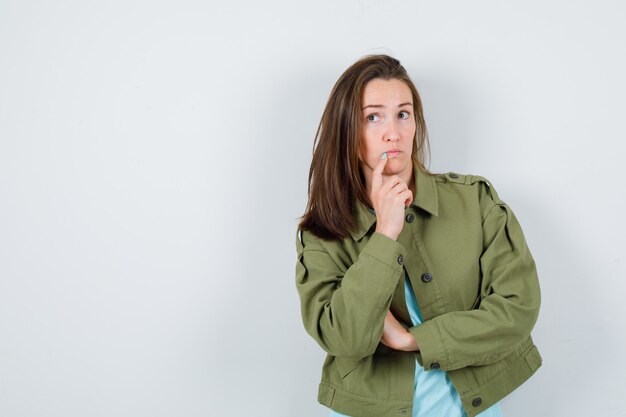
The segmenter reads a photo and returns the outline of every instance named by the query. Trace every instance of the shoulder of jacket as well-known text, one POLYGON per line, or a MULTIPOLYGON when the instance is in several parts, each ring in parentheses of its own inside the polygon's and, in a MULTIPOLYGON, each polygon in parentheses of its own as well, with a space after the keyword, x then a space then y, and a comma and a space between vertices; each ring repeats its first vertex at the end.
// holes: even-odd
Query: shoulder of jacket
POLYGON ((477 175, 471 175, 472 178, 468 181, 472 184, 477 183, 481 183, 486 186, 488 192, 494 202, 499 205, 505 205, 506 203, 502 200, 500 198, 495 188, 492 183, 488 179, 483 176, 477 175))
POLYGON ((314 234, 307 230, 303 230, 297 227, 296 234, 296 244, 298 251, 302 251, 306 245, 307 246, 316 241, 319 240, 314 234))
POLYGON ((472 175, 467 175, 461 174, 454 172, 447 172, 435 174, 435 181, 440 182, 447 182, 461 184, 467 184, 468 179, 472 175))
POLYGON ((295 241, 297 250, 301 252, 306 249, 309 250, 316 250, 329 251, 336 250, 335 247, 338 243, 335 241, 328 241, 321 238, 317 236, 309 230, 303 230, 297 227, 296 232, 295 241))
POLYGON ((445 183, 452 183, 470 186, 477 185, 481 185, 486 188, 494 202, 501 205, 506 203, 500 199, 492 183, 486 178, 484 176, 471 174, 461 174, 454 172, 445 172, 447 173, 435 174, 435 181, 445 183))

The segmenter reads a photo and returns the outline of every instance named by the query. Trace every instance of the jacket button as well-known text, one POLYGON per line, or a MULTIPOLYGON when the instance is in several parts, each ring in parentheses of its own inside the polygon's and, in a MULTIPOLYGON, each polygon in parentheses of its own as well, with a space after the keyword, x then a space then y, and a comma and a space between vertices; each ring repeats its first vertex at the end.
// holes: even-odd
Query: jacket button
POLYGON ((403 256, 401 255, 399 255, 397 259, 397 261, 401 266, 403 263, 403 256))
POLYGON ((451 173, 448 175, 452 178, 458 178, 458 175, 455 173, 451 173))
POLYGON ((438 369, 440 368, 440 364, 437 362, 433 362, 430 366, 431 369, 438 369))
POLYGON ((477 407, 481 405, 482 403, 482 399, 479 397, 472 399, 472 405, 475 407, 477 407))
POLYGON ((414 219, 414 215, 410 213, 408 215, 407 213, 406 220, 408 223, 412 223, 414 219))
POLYGON ((430 282, 432 279, 432 275, 428 273, 423 273, 425 274, 422 274, 421 278, 423 282, 430 282))

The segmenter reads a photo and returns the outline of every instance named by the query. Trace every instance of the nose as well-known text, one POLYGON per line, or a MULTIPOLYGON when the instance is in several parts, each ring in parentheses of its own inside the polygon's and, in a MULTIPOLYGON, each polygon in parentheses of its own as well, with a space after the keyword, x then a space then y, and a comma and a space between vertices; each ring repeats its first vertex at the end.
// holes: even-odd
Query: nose
POLYGON ((386 142, 387 141, 395 141, 399 140, 400 136, 399 135, 397 127, 396 129, 395 123, 390 123, 384 137, 386 142))

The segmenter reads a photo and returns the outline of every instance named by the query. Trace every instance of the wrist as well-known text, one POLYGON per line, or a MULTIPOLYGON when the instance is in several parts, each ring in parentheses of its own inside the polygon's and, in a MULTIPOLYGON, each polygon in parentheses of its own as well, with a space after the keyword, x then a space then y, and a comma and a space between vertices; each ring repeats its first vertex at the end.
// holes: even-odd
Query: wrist
POLYGON ((397 239, 398 235, 391 233, 388 232, 378 228, 376 228, 375 231, 376 232, 384 235, 395 241, 397 241, 397 239))

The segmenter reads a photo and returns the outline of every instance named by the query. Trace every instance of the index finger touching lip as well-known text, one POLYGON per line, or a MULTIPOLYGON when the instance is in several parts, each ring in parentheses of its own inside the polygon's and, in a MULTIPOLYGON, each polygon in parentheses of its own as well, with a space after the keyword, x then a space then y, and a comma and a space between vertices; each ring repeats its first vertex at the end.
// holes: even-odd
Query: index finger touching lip
POLYGON ((388 157, 386 152, 381 155, 381 160, 377 165, 373 171, 373 176, 372 180, 373 186, 377 188, 381 186, 382 186, 382 172, 387 161, 388 157))

